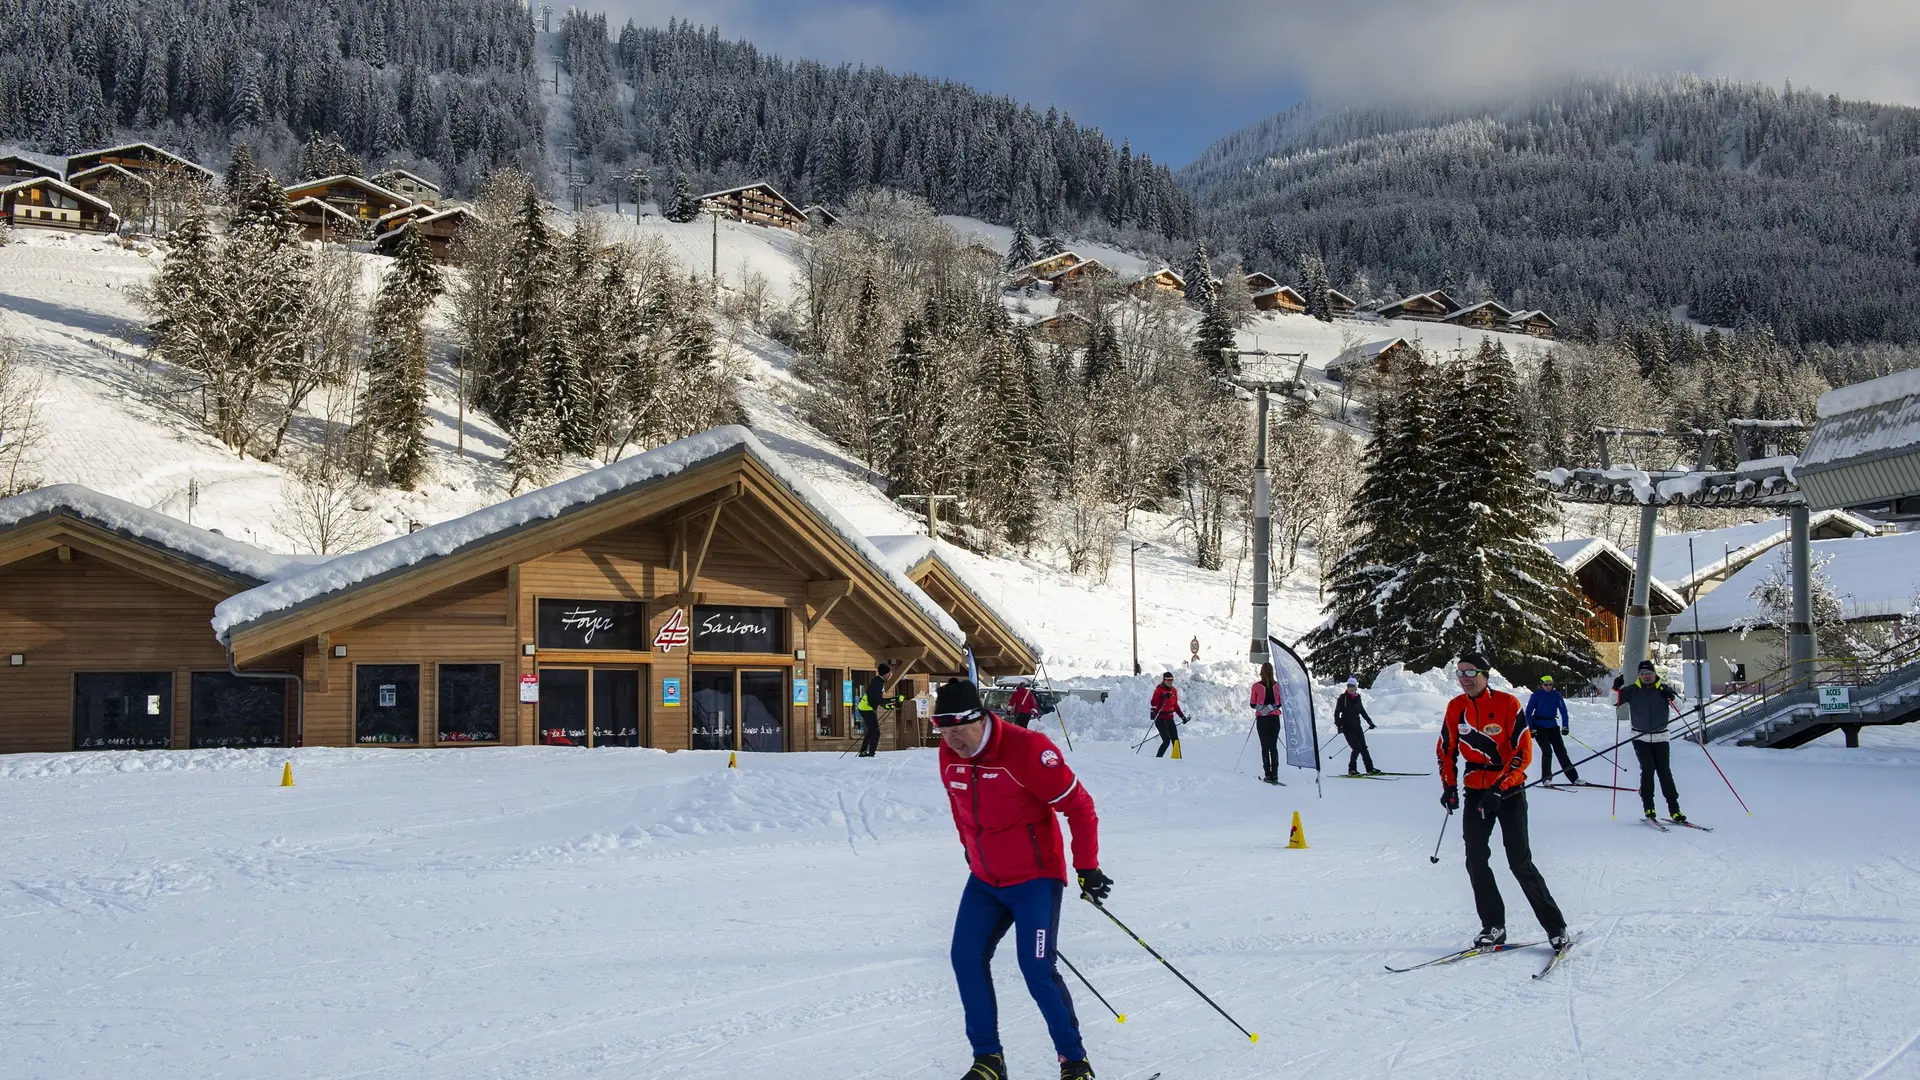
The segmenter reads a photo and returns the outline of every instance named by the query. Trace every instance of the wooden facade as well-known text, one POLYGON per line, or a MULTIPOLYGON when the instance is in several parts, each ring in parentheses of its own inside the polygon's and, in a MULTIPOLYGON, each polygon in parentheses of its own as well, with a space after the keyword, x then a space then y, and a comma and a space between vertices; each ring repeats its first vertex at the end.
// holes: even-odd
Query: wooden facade
POLYGON ((1533 309, 1514 313, 1509 319, 1506 326, 1507 330, 1545 339, 1553 339, 1558 323, 1539 309, 1533 309))
POLYGON ((93 232, 112 232, 118 229, 121 220, 107 201, 58 180, 43 177, 19 181, 0 187, 0 220, 15 226, 93 232))
POLYGON ((808 224, 821 229, 826 229, 839 225, 840 221, 839 217, 822 204, 811 204, 803 208, 802 212, 808 224))
POLYGON ((1327 363, 1323 371, 1335 382, 1346 382, 1370 372, 1385 374, 1390 373, 1394 364, 1413 352, 1414 347, 1403 338, 1394 338, 1354 346, 1346 350, 1327 363))
POLYGON ((1162 267, 1131 282, 1127 287, 1129 292, 1139 296, 1151 295, 1157 292, 1184 297, 1185 285, 1184 279, 1177 273, 1169 268, 1162 267))
POLYGON ((750 224, 799 231, 809 222, 807 214, 767 183, 762 182, 709 193, 698 197, 700 209, 750 224))
POLYGON ((332 204, 315 197, 309 196, 290 203, 290 211, 299 228, 301 238, 305 240, 336 243, 364 239, 366 235, 366 226, 360 220, 332 204))
POLYGON ((40 178, 62 179, 61 170, 18 154, 0 156, 0 186, 20 180, 40 178))
POLYGON ((321 200, 369 226, 380 217, 413 204, 412 199, 388 190, 364 178, 344 174, 300 183, 286 188, 285 194, 290 203, 309 198, 321 200))
POLYGON ((213 172, 183 157, 148 143, 142 142, 84 152, 69 156, 66 161, 65 176, 69 178, 103 164, 117 165, 136 173, 150 172, 183 174, 210 184, 218 179, 213 172))
POLYGON ((1279 288, 1282 284, 1279 280, 1264 272, 1255 271, 1245 275, 1245 283, 1250 294, 1256 294, 1279 288))
POLYGON ((1443 321, 1450 324, 1490 330, 1506 330, 1514 313, 1496 301, 1486 300, 1464 307, 1447 315, 1443 321))
POLYGON ((372 177, 373 182, 386 190, 405 197, 416 203, 431 206, 438 202, 441 197, 441 190, 438 184, 405 170, 394 168, 379 173, 372 177))
MULTIPOLYGON (((1614 545, 1598 538, 1546 543, 1546 548, 1575 577, 1585 608, 1585 626, 1589 638, 1608 667, 1618 669, 1620 665, 1624 622, 1633 573, 1631 558, 1614 545)), ((1664 620, 1680 612, 1685 605, 1677 594, 1657 581, 1652 581, 1649 590, 1649 606, 1654 620, 1664 620)))
POLYGON ((1291 313, 1304 313, 1306 309, 1305 298, 1290 286, 1279 285, 1251 295, 1256 310, 1269 311, 1281 311, 1291 313))
POLYGON ((1351 297, 1338 290, 1328 289, 1328 298, 1330 311, 1336 318, 1353 316, 1358 306, 1351 297))
POLYGON ((1380 307, 1377 313, 1383 318, 1442 322, 1446 317, 1459 309, 1460 305, 1441 289, 1412 295, 1380 307))
POLYGON ((407 230, 419 230, 425 237, 437 261, 444 263, 452 261, 457 254, 455 243, 464 229, 478 219, 474 211, 458 206, 418 216, 388 215, 399 223, 394 227, 377 235, 373 247, 377 253, 389 255, 396 254, 407 230))
POLYGON ((1084 317, 1072 312, 1066 312, 1037 321, 1033 326, 1036 335, 1048 343, 1080 348, 1089 344, 1093 331, 1092 323, 1084 317))

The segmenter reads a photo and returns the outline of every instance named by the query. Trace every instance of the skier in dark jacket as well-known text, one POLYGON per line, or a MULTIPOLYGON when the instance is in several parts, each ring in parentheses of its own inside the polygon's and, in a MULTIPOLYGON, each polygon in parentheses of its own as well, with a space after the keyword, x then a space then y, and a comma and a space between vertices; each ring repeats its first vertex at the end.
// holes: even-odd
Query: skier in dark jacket
POLYGON ((1363 720, 1368 728, 1377 728, 1366 711, 1361 699, 1357 677, 1348 677, 1345 692, 1336 699, 1334 722, 1337 732, 1345 738, 1350 748, 1348 775, 1358 775, 1358 765, 1364 760, 1366 774, 1372 775, 1380 773, 1372 761, 1361 724, 1363 720))
POLYGON ((1173 682, 1174 676, 1171 671, 1165 671, 1160 685, 1156 686, 1150 698, 1150 714, 1161 741, 1156 757, 1164 756, 1169 748, 1177 745, 1178 737, 1174 717, 1178 716, 1182 724, 1188 719, 1180 705, 1178 694, 1173 682))
POLYGON ((886 694, 886 678, 891 672, 890 664, 883 662, 878 665, 877 673, 869 682, 856 706, 863 728, 862 742, 858 757, 876 757, 880 732, 877 713, 880 708, 897 708, 904 699, 900 694, 889 698, 886 694))
POLYGON ((1525 714, 1535 742, 1539 747, 1543 782, 1551 783, 1554 772, 1554 755, 1557 754, 1567 781, 1572 784, 1580 783, 1562 737, 1571 732, 1568 725, 1569 715, 1564 698, 1556 689, 1552 675, 1542 675, 1538 688, 1528 699, 1525 714))
POLYGON ((1657 777, 1673 821, 1683 823, 1686 819, 1679 806, 1677 788, 1671 772, 1669 726, 1675 711, 1675 692, 1661 681, 1652 662, 1643 660, 1638 664, 1636 680, 1632 684, 1616 685, 1616 707, 1626 707, 1633 732, 1633 747, 1641 769, 1639 789, 1645 817, 1655 820, 1654 788, 1657 777))

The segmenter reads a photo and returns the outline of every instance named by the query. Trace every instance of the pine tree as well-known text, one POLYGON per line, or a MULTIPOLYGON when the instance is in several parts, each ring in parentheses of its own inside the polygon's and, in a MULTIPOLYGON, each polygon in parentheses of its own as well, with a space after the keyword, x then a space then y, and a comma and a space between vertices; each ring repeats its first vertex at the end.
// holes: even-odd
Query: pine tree
POLYGON ((223 180, 224 193, 230 205, 236 203, 257 184, 260 171, 255 164, 249 145, 245 142, 237 142, 234 147, 223 180))
POLYGON ((690 181, 685 173, 676 173, 673 192, 667 207, 661 212, 670 222, 687 223, 696 219, 700 212, 698 203, 693 193, 690 181))
POLYGON ((1330 294, 1331 288, 1324 263, 1319 255, 1309 252, 1302 252, 1297 261, 1297 274, 1301 283, 1300 289, 1305 305, 1305 314, 1324 322, 1333 322, 1330 294))
POLYGON ((1016 271, 1035 262, 1039 257, 1036 253, 1032 239, 1026 231, 1024 222, 1016 222, 1013 235, 1009 247, 1004 266, 1008 272, 1016 271))
POLYGON ((1112 323, 1103 316, 1098 320, 1091 333, 1083 362, 1083 382, 1087 392, 1091 394, 1101 387, 1120 365, 1121 360, 1119 343, 1112 323))
POLYGON ((1066 249, 1062 241, 1050 231, 1043 235, 1037 250, 1037 258, 1049 258, 1063 253, 1066 249))
POLYGON ((1214 275, 1210 257, 1205 242, 1195 241, 1184 274, 1186 300, 1204 310, 1215 294, 1214 275))
POLYGON ((389 484, 410 491, 423 476, 429 456, 426 443, 429 343, 424 319, 442 288, 441 274, 429 245, 419 230, 407 229, 393 263, 374 300, 370 330, 371 341, 360 418, 370 450, 380 454, 389 484))
POLYGON ((1223 304, 1217 296, 1208 296, 1197 330, 1194 346, 1195 357, 1207 372, 1216 378, 1227 378, 1238 374, 1240 367, 1234 328, 1223 304))

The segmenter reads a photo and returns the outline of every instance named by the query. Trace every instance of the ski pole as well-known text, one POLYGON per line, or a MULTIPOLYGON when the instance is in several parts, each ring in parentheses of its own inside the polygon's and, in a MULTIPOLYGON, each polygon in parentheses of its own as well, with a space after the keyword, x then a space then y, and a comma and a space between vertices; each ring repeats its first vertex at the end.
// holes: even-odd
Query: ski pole
POLYGON ((1132 748, 1136 755, 1146 743, 1154 738, 1157 730, 1157 725, 1154 721, 1150 720, 1150 727, 1146 736, 1132 748))
MULTIPOLYGON (((1335 759, 1341 751, 1340 749, 1336 748, 1333 752, 1329 754, 1327 760, 1331 761, 1335 759)), ((1343 731, 1337 735, 1341 740, 1345 741, 1345 733, 1343 731)))
POLYGON ((1723 771, 1718 765, 1711 754, 1707 749, 1704 737, 1704 727, 1701 733, 1701 737, 1697 744, 1706 756, 1722 779, 1727 785, 1749 817, 1753 816, 1751 811, 1746 805, 1723 771))
POLYGON ((1240 764, 1244 757, 1245 751, 1250 742, 1254 729, 1255 724, 1250 724, 1248 735, 1243 741, 1243 745, 1242 749, 1236 757, 1236 762, 1234 772, 1237 776, 1239 770, 1240 764))
MULTIPOLYGON (((1615 755, 1613 759, 1614 773, 1613 791, 1611 793, 1610 820, 1617 819, 1617 807, 1619 788, 1618 780, 1621 766, 1619 760, 1618 747, 1623 744, 1617 740, 1615 747, 1615 755)), ((1619 736, 1622 711, 1618 691, 1616 691, 1616 740, 1619 736)))
POLYGON ((1174 967, 1170 963, 1115 916, 1100 902, 1084 892, 1080 896, 1103 913, 1193 991, 1252 1041, 1258 1043, 1258 1034, 1249 1031, 1235 1020, 1223 1009, 1174 967))
POLYGON ((1057 948, 1054 955, 1069 968, 1069 969, 1096 998, 1115 1015, 1117 1022, 1125 1024, 1127 1015, 1118 1013, 1114 1008, 1072 963, 1057 948))
MULTIPOLYGON (((1595 751, 1594 748, 1587 744, 1576 736, 1572 736, 1569 731, 1568 737, 1572 738, 1583 747, 1602 757, 1606 757, 1606 753, 1599 751, 1595 751)), ((1607 757, 1609 763, 1617 765, 1611 757, 1607 757)), ((1586 760, 1592 760, 1590 758, 1586 760)))
POLYGON ((1436 841, 1435 853, 1430 857, 1430 863, 1435 864, 1439 863, 1439 850, 1444 840, 1445 834, 1452 815, 1454 811, 1448 808, 1439 836, 1436 841))

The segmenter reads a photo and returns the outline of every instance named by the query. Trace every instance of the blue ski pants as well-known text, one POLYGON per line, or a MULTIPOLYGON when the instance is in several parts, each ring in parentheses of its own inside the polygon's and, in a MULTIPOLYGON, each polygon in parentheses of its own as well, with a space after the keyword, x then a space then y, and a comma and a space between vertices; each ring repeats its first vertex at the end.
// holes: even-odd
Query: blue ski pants
POLYGON ((1086 1058, 1070 993, 1056 967, 1056 946, 1064 885, 1059 879, 1041 878, 1002 888, 993 887, 970 875, 959 905, 952 942, 951 957, 964 1010, 967 1035, 975 1055, 1002 1053, 997 1024, 997 1003, 989 966, 997 946, 1010 928, 1015 929, 1017 959, 1027 987, 1044 1017, 1058 1054, 1063 1061, 1080 1061, 1086 1058))

